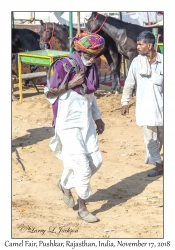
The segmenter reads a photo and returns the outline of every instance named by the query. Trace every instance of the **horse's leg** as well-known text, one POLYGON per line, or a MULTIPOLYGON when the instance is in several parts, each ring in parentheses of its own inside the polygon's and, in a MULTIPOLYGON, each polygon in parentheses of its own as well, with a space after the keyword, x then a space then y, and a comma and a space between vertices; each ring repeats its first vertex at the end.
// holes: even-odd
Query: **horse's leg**
POLYGON ((114 47, 109 47, 109 52, 113 61, 113 64, 111 64, 112 80, 111 94, 116 88, 117 85, 117 92, 120 93, 121 91, 120 74, 121 57, 121 55, 118 51, 116 47, 116 46, 114 47), (116 85, 116 81, 117 79, 117 83, 116 85))
POLYGON ((120 74, 120 69, 122 56, 119 52, 118 54, 118 58, 117 69, 117 83, 118 81, 117 88, 117 92, 120 93, 121 93, 121 89, 120 74))
MULTIPOLYGON (((131 65, 133 59, 137 56, 137 52, 132 53, 128 54, 129 59, 126 59, 125 57, 127 68, 127 70, 128 72, 131 65)), ((133 89, 132 94, 133 97, 136 96, 136 84, 133 89)))
POLYGON ((37 70, 38 66, 36 65, 30 65, 30 69, 31 73, 35 72, 37 70))
POLYGON ((111 70, 112 78, 112 84, 110 92, 108 95, 110 94, 115 90, 116 86, 116 75, 115 77, 116 71, 113 69, 115 68, 114 63, 108 49, 103 53, 103 54, 107 61, 109 66, 110 66, 111 70))
POLYGON ((117 73, 118 61, 118 52, 115 52, 117 51, 109 47, 108 51, 109 51, 110 56, 112 60, 111 64, 110 65, 112 77, 112 84, 110 92, 113 93, 115 91, 117 84, 116 85, 116 80, 118 77, 117 73))
MULTIPOLYGON (((129 71, 129 68, 134 58, 138 55, 137 51, 134 52, 129 55, 129 58, 131 59, 127 60, 127 65, 129 71)), ((132 96, 135 97, 136 95, 136 83, 133 89, 132 96)))
MULTIPOLYGON (((32 73, 36 71, 38 67, 37 65, 30 65, 30 72, 32 73)), ((27 86, 29 84, 30 80, 25 80, 24 82, 24 86, 27 86)))
POLYGON ((117 85, 116 81, 117 82, 116 80, 118 76, 117 77, 116 68, 116 63, 114 62, 112 62, 110 66, 111 70, 112 82, 111 91, 110 89, 111 95, 115 90, 117 85))
MULTIPOLYGON (((129 71, 130 66, 133 59, 132 57, 132 60, 124 58, 124 60, 126 60, 127 71, 129 71)), ((136 91, 136 84, 133 89, 132 96, 135 96, 136 94, 135 95, 136 91)), ((124 63, 125 63, 125 62, 124 61, 124 63)))
POLYGON ((18 82, 16 81, 17 75, 16 77, 16 73, 12 68, 12 101, 18 101, 18 100, 13 93, 14 91, 14 83, 18 82))
POLYGON ((128 72, 132 61, 128 59, 125 58, 126 62, 127 70, 128 72))

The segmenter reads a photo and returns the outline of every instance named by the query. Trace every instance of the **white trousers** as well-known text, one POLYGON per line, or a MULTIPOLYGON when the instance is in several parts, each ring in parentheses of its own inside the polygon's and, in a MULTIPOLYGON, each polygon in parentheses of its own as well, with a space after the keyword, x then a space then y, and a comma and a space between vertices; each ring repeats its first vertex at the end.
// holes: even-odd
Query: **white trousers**
POLYGON ((145 163, 148 164, 154 164, 155 166, 155 163, 162 163, 160 153, 163 143, 164 136, 163 133, 163 126, 142 126, 143 131, 144 135, 144 140, 146 144, 146 156, 145 163))
POLYGON ((69 189, 75 187, 77 193, 80 198, 85 199, 89 198, 92 192, 92 190, 90 184, 90 179, 93 174, 99 169, 102 164, 102 159, 101 154, 99 150, 89 154, 83 154, 85 153, 79 154, 68 154, 66 157, 62 158, 64 166, 64 168, 61 179, 61 184, 64 188, 69 189))

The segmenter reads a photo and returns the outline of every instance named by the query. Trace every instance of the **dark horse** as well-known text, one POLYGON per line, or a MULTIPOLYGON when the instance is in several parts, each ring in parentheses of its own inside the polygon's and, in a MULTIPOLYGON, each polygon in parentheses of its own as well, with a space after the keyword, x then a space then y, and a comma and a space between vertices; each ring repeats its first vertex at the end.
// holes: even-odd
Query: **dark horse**
POLYGON ((39 34, 31 30, 27 29, 20 29, 12 28, 12 53, 16 53, 23 52, 27 51, 40 50, 40 48, 39 44, 40 38, 39 34))
MULTIPOLYGON (((116 44, 116 46, 120 54, 122 54, 127 60, 128 58, 128 69, 133 59, 138 55, 137 50, 137 37, 142 31, 147 30, 151 31, 152 32, 152 27, 145 27, 121 21, 121 20, 110 17, 106 17, 103 15, 97 13, 97 12, 93 12, 88 20, 87 26, 90 31, 90 32, 94 32, 101 28, 104 32, 114 40, 116 44)), ((154 28, 158 28, 158 34, 161 34, 159 42, 163 42, 163 26, 155 26, 154 28)))
MULTIPOLYGON (((96 56, 97 57, 101 56, 103 54, 105 57, 111 69, 112 79, 112 86, 110 92, 112 93, 116 88, 116 77, 118 81, 117 91, 120 92, 121 87, 120 80, 120 72, 121 56, 118 52, 117 48, 113 39, 101 30, 97 33, 100 35, 105 39, 105 47, 103 51, 96 56)), ((58 24, 52 23, 44 23, 41 19, 41 29, 39 33, 40 35, 40 46, 42 50, 46 44, 49 43, 49 45, 53 36, 54 36, 60 41, 62 49, 66 51, 69 51, 70 47, 69 36, 69 26, 65 25, 58 24)), ((73 28, 73 35, 74 37, 77 33, 77 29, 73 28)))
MULTIPOLYGON (((23 28, 22 29, 12 28, 12 54, 29 51, 40 50, 40 43, 39 45, 40 39, 40 35, 37 33, 29 29, 23 28)), ((30 65, 30 71, 31 73, 35 72, 38 67, 39 66, 34 65, 30 65)), ((29 82, 29 79, 25 81, 25 85, 26 87, 29 82)), ((12 55, 12 60, 14 59, 14 55, 12 55)), ((14 72, 11 73, 14 74, 14 72)))
MULTIPOLYGON (((22 29, 12 28, 12 53, 17 53, 29 51, 40 50, 40 44, 39 46, 40 39, 40 35, 33 31, 29 29, 22 29)), ((30 66, 30 70, 32 74, 37 68, 37 66, 31 65, 30 66)), ((14 57, 12 54, 12 61, 14 57)))

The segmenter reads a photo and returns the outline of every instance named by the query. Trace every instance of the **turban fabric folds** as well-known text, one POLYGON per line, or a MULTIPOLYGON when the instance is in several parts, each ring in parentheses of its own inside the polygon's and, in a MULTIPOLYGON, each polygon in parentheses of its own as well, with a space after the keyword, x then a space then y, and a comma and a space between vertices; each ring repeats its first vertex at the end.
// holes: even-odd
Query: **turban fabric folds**
POLYGON ((104 48, 105 42, 104 38, 97 34, 95 34, 87 32, 83 32, 75 36, 72 41, 72 46, 75 50, 83 52, 93 56, 95 56, 99 53, 100 53, 103 48, 104 48))

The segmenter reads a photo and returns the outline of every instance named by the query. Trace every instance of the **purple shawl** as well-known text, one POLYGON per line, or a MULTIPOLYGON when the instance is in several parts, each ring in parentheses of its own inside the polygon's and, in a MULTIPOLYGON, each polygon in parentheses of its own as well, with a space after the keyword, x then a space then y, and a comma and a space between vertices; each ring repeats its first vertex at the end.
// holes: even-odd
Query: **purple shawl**
MULTIPOLYGON (((99 84, 98 69, 96 64, 94 62, 90 67, 88 77, 85 77, 85 81, 84 82, 87 87, 87 91, 86 94, 89 94, 94 92, 99 88, 99 84)), ((54 68, 54 72, 51 78, 50 79, 50 87, 53 88, 58 88, 63 80, 66 74, 62 62, 58 61, 58 63, 56 63, 54 68)), ((78 52, 76 50, 74 53, 69 56, 77 61, 80 68, 84 73, 86 70, 86 65, 85 67, 78 52)), ((54 104, 52 104, 53 113, 54 117, 52 122, 52 126, 55 127, 57 113, 59 101, 59 99, 58 97, 54 104)), ((71 73, 70 74, 65 83, 66 84, 74 77, 75 73, 75 72, 71 73)), ((69 61, 64 58, 61 60, 64 62, 71 68, 72 66, 69 61)), ((71 88, 79 94, 81 94, 80 90, 78 86, 71 88)))

